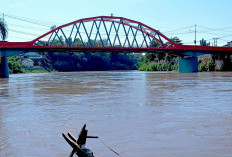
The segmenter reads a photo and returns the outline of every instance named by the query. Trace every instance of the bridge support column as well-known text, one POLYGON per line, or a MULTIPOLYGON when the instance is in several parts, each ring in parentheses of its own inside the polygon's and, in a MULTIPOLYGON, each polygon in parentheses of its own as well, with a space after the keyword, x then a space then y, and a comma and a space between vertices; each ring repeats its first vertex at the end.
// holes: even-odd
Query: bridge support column
POLYGON ((198 58, 194 56, 186 58, 179 58, 178 67, 179 74, 180 73, 191 73, 198 72, 198 58))
POLYGON ((9 73, 8 60, 6 56, 2 56, 0 59, 0 78, 9 78, 9 73))

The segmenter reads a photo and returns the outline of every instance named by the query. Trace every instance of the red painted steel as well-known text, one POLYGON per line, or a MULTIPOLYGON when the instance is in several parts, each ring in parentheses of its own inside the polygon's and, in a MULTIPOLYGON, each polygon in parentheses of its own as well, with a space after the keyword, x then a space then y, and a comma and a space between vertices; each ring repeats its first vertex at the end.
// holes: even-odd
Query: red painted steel
POLYGON ((212 53, 217 52, 231 52, 232 54, 232 48, 228 47, 218 47, 202 46, 180 45, 172 41, 167 37, 157 30, 150 27, 140 22, 121 17, 103 16, 99 16, 97 17, 85 18, 63 25, 58 27, 33 40, 28 42, 0 42, 0 49, 22 49, 29 50, 33 49, 34 50, 55 51, 62 51, 66 50, 71 51, 112 51, 133 52, 144 52, 165 51, 169 51, 173 53, 182 53, 188 51, 193 51, 208 52, 212 53), (62 28, 78 23, 82 21, 85 22, 94 21, 99 21, 103 18, 105 22, 112 22, 119 23, 119 22, 114 20, 124 20, 124 25, 130 26, 141 31, 143 31, 143 33, 147 34, 152 37, 152 34, 149 34, 149 32, 144 30, 139 29, 131 24, 138 24, 150 31, 158 33, 160 36, 172 44, 172 46, 165 45, 161 47, 151 47, 143 48, 123 47, 125 48, 117 47, 82 47, 84 46, 79 47, 71 46, 73 47, 67 46, 38 46, 34 45, 35 43, 44 37, 62 28))
MULTIPOLYGON (((85 22, 93 21, 94 20, 96 21, 101 19, 102 18, 105 20, 103 21, 113 22, 113 21, 117 23, 119 22, 113 20, 116 20, 114 19, 120 20, 120 19, 131 22, 132 23, 139 24, 146 28, 147 28, 152 31, 159 33, 160 35, 161 36, 168 41, 174 45, 178 45, 177 44, 165 36, 157 30, 154 29, 140 22, 136 21, 121 17, 104 16, 97 16, 99 17, 94 17, 81 19, 64 25, 60 26, 55 29, 54 29, 39 37, 32 41, 34 43, 44 37, 54 32, 59 29, 72 25, 76 23, 78 23, 82 21, 85 22)), ((123 23, 128 26, 132 26, 132 27, 137 29, 137 28, 127 23, 123 23)), ((147 33, 146 31, 145 33, 147 33)))

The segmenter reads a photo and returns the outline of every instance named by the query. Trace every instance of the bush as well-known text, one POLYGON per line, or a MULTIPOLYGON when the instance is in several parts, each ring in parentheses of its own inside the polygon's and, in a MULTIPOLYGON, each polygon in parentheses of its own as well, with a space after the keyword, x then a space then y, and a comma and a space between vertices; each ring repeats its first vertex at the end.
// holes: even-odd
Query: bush
POLYGON ((198 67, 199 72, 206 71, 206 67, 204 63, 202 62, 201 62, 198 67))
POLYGON ((155 62, 151 63, 146 63, 140 64, 138 69, 141 71, 177 71, 178 69, 178 64, 176 63, 170 64, 172 63, 166 63, 155 62))
POLYGON ((207 71, 214 71, 215 67, 214 61, 211 59, 207 62, 207 66, 205 67, 207 67, 207 71))
POLYGON ((198 65, 199 72, 206 71, 214 71, 215 69, 215 64, 213 60, 214 59, 206 59, 200 62, 199 63, 199 67, 198 65))
POLYGON ((21 73, 25 72, 23 68, 24 67, 19 57, 11 56, 13 57, 8 57, 9 69, 10 73, 21 73))

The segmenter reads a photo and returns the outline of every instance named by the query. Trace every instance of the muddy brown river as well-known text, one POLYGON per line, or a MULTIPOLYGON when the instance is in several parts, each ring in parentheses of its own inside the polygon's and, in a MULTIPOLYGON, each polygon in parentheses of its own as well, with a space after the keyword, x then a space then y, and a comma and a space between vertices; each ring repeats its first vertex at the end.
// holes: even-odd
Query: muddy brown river
MULTIPOLYGON (((132 71, 112 71, 108 72, 84 72, 62 73, 25 74, 11 75, 9 80, 4 79, 0 79, 0 157, 67 157, 72 149, 63 138, 61 132, 70 132, 77 136, 83 124, 87 124, 89 135, 95 135, 99 136, 101 140, 111 147, 123 157, 232 157, 232 72, 226 72, 201 73, 187 74, 144 72, 132 71)), ((117 156, 96 139, 88 139, 86 147, 91 148, 97 157, 112 157, 117 156)))

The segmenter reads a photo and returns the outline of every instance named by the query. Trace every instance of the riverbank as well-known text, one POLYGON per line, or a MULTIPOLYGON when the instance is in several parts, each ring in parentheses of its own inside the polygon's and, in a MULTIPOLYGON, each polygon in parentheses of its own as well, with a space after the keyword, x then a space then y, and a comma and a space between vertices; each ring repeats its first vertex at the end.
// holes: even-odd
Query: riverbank
MULTIPOLYGON (((31 60, 31 62, 27 63, 28 65, 23 64, 22 57, 9 57, 9 65, 10 73, 35 73, 58 72, 81 71, 94 71, 117 70, 129 70, 152 71, 178 71, 178 58, 169 56, 169 54, 155 54, 149 53, 144 56, 142 56, 138 59, 135 58, 135 55, 129 54, 115 54, 105 53, 107 54, 99 53, 45 53, 38 57, 36 57, 40 59, 31 60)), ((232 56, 222 57, 221 58, 213 56, 206 55, 199 57, 199 72, 210 71, 232 71, 232 56)), ((24 62, 29 61, 29 59, 24 59, 24 62)))
MULTIPOLYGON (((164 55, 156 54, 145 54, 147 55, 141 57, 137 64, 138 66, 138 70, 143 71, 178 71, 178 58, 176 57, 170 57, 169 54, 162 54, 164 55)), ((204 55, 199 57, 198 58, 198 66, 199 72, 226 71, 232 71, 232 55, 221 56, 209 55, 204 55)))
POLYGON ((17 56, 9 57, 9 65, 10 73, 24 73, 33 72, 31 73, 40 72, 46 72, 57 71, 61 72, 78 71, 93 71, 116 70, 138 70, 136 65, 137 61, 136 57, 132 54, 118 53, 69 53, 62 52, 56 53, 49 53, 43 52, 45 53, 35 53, 29 54, 27 53, 22 56, 17 56))

